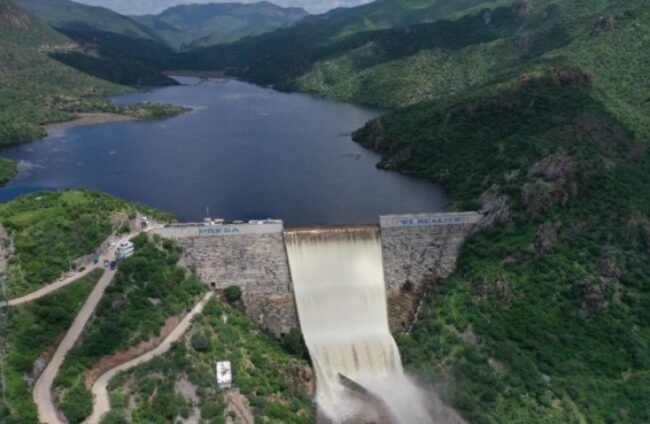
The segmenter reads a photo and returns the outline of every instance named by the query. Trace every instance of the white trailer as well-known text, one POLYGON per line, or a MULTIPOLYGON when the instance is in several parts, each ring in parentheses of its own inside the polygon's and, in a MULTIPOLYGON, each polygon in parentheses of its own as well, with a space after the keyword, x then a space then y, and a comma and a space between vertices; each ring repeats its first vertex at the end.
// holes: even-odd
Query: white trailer
POLYGON ((216 377, 219 388, 224 389, 230 388, 232 384, 232 370, 230 361, 221 361, 216 363, 216 377))

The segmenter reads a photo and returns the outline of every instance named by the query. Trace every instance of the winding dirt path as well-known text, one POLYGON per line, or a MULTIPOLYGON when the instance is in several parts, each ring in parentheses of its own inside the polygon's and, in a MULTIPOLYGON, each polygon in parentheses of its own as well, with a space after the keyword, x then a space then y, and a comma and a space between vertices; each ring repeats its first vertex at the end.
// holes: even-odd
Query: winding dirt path
MULTIPOLYGON (((44 370, 37 380, 33 388, 33 398, 38 410, 40 423, 49 424, 66 424, 59 416, 52 399, 52 388, 53 382, 67 354, 79 338, 86 324, 94 312, 106 289, 116 274, 117 270, 106 269, 86 300, 78 314, 44 370)), ((73 282, 84 274, 79 273, 73 279, 55 283, 20 298, 11 300, 7 303, 11 306, 35 300, 73 282), (66 283, 61 285, 58 283, 66 283)), ((114 249, 109 249, 102 257, 99 263, 89 268, 88 272, 103 266, 102 261, 114 253, 114 249)), ((128 240, 141 232, 135 232, 117 241, 128 240)), ((148 231, 157 227, 151 227, 144 231, 148 231)))
POLYGON ((64 424, 57 414, 57 410, 53 402, 51 390, 53 382, 68 352, 72 348, 82 332, 84 327, 88 320, 92 315, 103 295, 106 288, 112 280, 117 270, 106 270, 98 282, 95 286, 61 342, 55 352, 47 366, 36 382, 33 389, 33 399, 37 406, 40 422, 47 424, 64 424))
POLYGON ((108 391, 108 385, 111 379, 118 374, 150 360, 168 351, 173 343, 179 340, 185 333, 191 325, 192 320, 196 315, 201 313, 205 305, 213 295, 213 291, 209 291, 193 308, 161 343, 161 344, 152 350, 147 352, 142 355, 109 370, 100 376, 94 384, 91 390, 94 398, 93 411, 92 415, 86 421, 87 424, 98 424, 102 416, 110 411, 110 401, 108 391))

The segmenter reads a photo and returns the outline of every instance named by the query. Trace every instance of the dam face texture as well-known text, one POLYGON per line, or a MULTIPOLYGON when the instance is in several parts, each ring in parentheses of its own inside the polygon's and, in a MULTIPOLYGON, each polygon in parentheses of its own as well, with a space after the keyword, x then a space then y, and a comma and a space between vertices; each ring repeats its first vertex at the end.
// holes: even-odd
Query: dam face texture
POLYGON ((245 311, 262 328, 279 337, 300 325, 316 373, 318 405, 322 414, 336 423, 368 422, 383 423, 430 423, 432 404, 442 405, 429 394, 427 399, 403 372, 400 354, 390 331, 405 329, 412 321, 429 280, 444 278, 453 271, 458 253, 464 240, 482 216, 476 212, 446 214, 394 215, 380 217, 380 225, 367 225, 284 228, 281 221, 254 221, 244 224, 189 224, 171 225, 155 231, 159 235, 176 240, 184 249, 183 264, 195 268, 201 280, 219 290, 235 284, 241 287, 245 311))
POLYGON ((212 225, 196 224, 168 226, 155 232, 164 237, 172 239, 179 243, 184 249, 182 264, 195 268, 201 281, 217 289, 224 289, 234 284, 242 288, 242 297, 246 313, 262 328, 277 336, 288 333, 292 328, 298 327, 298 323, 284 244, 282 223, 264 221, 260 223, 212 225))
MULTIPOLYGON (((175 224, 153 231, 161 236, 175 240, 184 248, 183 265, 194 267, 201 280, 217 289, 224 289, 231 285, 240 285, 246 313, 262 328, 277 336, 285 334, 299 325, 289 267, 283 225, 281 221, 251 221, 250 223, 209 225, 203 224, 175 224)), ((378 226, 382 259, 390 330, 397 331, 405 329, 410 325, 428 280, 445 278, 453 271, 460 248, 464 240, 483 215, 473 212, 381 216, 378 226)))

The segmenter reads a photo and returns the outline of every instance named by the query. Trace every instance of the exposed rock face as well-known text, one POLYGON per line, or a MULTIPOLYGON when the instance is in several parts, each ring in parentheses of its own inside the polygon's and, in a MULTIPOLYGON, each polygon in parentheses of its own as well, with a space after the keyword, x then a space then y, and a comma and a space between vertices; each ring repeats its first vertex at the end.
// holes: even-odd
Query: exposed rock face
POLYGON ((6 0, 0 0, 0 29, 21 30, 28 30, 31 26, 31 21, 29 16, 25 12, 6 0))
POLYGON ((510 282, 505 279, 500 279, 495 283, 494 287, 494 291, 496 298, 500 301, 504 303, 508 303, 512 297, 511 286, 510 282))
POLYGON ((557 246, 558 242, 558 237, 556 225, 547 221, 546 223, 542 224, 537 228, 536 235, 534 243, 534 247, 535 251, 539 254, 546 254, 550 252, 557 246))
POLYGON ((518 1, 514 3, 513 4, 511 8, 512 11, 515 15, 520 16, 524 16, 526 15, 532 10, 533 6, 533 1, 531 0, 526 0, 522 1, 518 1))
POLYGON ((610 15, 606 17, 602 17, 594 23, 592 30, 592 35, 598 35, 604 32, 608 31, 612 29, 614 24, 614 19, 610 15))
POLYGON ((591 312, 596 312, 606 308, 608 306, 607 291, 607 284, 606 279, 592 276, 589 276, 575 284, 575 287, 577 291, 583 298, 585 308, 591 312))
POLYGON ((573 163, 569 157, 563 154, 555 154, 541 160, 542 161, 537 162, 530 167, 528 172, 530 176, 539 177, 543 177, 548 180, 555 181, 563 179, 570 179, 573 175, 573 163))
POLYGON ((579 87, 589 83, 593 80, 592 76, 586 73, 579 68, 568 65, 563 65, 549 69, 549 75, 554 82, 562 85, 575 87, 579 87))
POLYGON ((569 199, 577 194, 577 187, 572 180, 573 176, 573 163, 565 154, 555 154, 541 160, 530 167, 528 174, 533 180, 525 184, 522 190, 522 199, 527 208, 528 213, 534 216, 550 205, 555 204, 565 205, 569 199))
POLYGON ((492 192, 487 192, 481 196, 480 200, 482 206, 479 212, 484 216, 472 231, 474 232, 500 224, 504 224, 510 221, 512 215, 510 210, 509 199, 507 195, 498 196, 492 192))
POLYGON ((481 16, 485 24, 489 24, 491 22, 492 18, 492 13, 490 9, 486 9, 481 12, 481 16))

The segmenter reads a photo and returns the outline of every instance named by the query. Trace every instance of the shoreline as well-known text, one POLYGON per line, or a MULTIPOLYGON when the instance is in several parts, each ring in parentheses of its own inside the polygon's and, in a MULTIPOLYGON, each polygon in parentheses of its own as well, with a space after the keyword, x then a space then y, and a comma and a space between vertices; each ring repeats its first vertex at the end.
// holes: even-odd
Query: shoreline
POLYGON ((131 116, 113 113, 102 113, 99 112, 95 113, 78 113, 76 118, 68 121, 44 125, 43 127, 49 137, 55 133, 55 132, 67 129, 72 127, 83 126, 105 123, 131 120, 135 120, 136 118, 131 116))
POLYGON ((214 78, 233 79, 237 78, 227 75, 225 71, 217 70, 167 70, 162 72, 164 76, 165 75, 169 77, 177 76, 186 77, 195 77, 203 79, 214 78))

